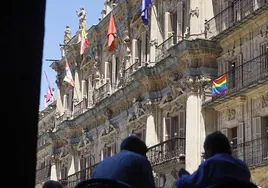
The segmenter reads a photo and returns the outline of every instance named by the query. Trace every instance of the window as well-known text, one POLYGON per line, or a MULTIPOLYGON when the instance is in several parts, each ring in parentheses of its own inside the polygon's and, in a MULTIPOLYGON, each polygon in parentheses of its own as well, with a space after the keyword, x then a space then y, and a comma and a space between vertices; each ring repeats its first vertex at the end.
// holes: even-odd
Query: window
POLYGON ((183 110, 179 111, 179 112, 177 116, 173 116, 169 118, 166 118, 165 136, 165 140, 167 140, 175 137, 179 137, 184 138, 185 136, 185 111, 183 110))
POLYGON ((233 149, 236 149, 237 147, 238 142, 237 127, 233 128, 230 129, 231 137, 231 138, 233 149))
POLYGON ((61 169, 61 179, 64 179, 68 177, 68 172, 67 167, 63 166, 61 169))
POLYGON ((146 135, 146 131, 147 130, 143 129, 140 131, 135 133, 135 135, 141 139, 141 140, 145 142, 146 135))
POLYGON ((263 43, 262 45, 261 43, 261 49, 260 54, 261 52, 260 56, 261 54, 261 70, 267 71, 268 69, 268 57, 267 59, 268 53, 268 47, 267 43, 263 43))
POLYGON ((233 62, 229 62, 229 68, 228 75, 229 73, 228 77, 229 75, 228 85, 229 83, 229 88, 235 88, 236 84, 235 85, 236 81, 236 77, 235 72, 236 74, 235 70, 236 66, 236 62, 234 60, 233 62))
POLYGON ((114 143, 112 144, 107 146, 107 145, 104 146, 103 151, 103 159, 106 159, 104 158, 112 156, 116 154, 116 143, 114 143))

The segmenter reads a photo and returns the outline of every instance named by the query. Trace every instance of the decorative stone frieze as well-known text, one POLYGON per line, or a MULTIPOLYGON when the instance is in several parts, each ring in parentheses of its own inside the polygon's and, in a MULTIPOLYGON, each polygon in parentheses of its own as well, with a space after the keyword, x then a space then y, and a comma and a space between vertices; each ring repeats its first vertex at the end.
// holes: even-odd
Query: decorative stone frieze
POLYGON ((236 110, 234 109, 229 109, 228 114, 228 120, 230 121, 235 119, 236 117, 236 110))
POLYGON ((110 123, 112 122, 108 121, 106 123, 106 127, 101 131, 100 136, 101 141, 108 145, 114 142, 116 137, 117 137, 117 136, 119 129, 112 124, 110 123))
POLYGON ((262 106, 263 108, 268 106, 268 92, 267 92, 263 95, 262 96, 262 106))
POLYGON ((197 76, 195 77, 191 76, 187 77, 184 81, 186 88, 187 91, 191 93, 201 94, 203 93, 205 88, 209 87, 211 83, 211 79, 210 77, 205 75, 200 75, 202 76, 197 76))

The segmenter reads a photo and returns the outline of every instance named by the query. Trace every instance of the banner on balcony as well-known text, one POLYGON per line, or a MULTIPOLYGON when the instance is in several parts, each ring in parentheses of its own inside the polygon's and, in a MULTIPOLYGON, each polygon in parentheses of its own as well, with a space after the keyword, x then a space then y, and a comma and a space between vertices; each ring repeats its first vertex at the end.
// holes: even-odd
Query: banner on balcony
POLYGON ((74 87, 74 82, 70 68, 66 57, 65 58, 65 66, 66 76, 65 76, 63 81, 67 82, 68 83, 72 86, 74 87))
POLYGON ((116 29, 114 19, 112 12, 111 11, 109 25, 108 27, 107 38, 109 50, 111 53, 115 48, 115 43, 116 29))
POLYGON ((141 17, 143 21, 144 25, 145 25, 147 26, 149 22, 149 17, 148 13, 149 15, 148 10, 149 6, 153 5, 152 4, 151 0, 143 0, 142 3, 141 13, 141 17))
POLYGON ((227 90, 227 78, 225 73, 224 75, 223 75, 216 79, 212 81, 212 97, 215 97, 219 95, 225 94, 227 90))

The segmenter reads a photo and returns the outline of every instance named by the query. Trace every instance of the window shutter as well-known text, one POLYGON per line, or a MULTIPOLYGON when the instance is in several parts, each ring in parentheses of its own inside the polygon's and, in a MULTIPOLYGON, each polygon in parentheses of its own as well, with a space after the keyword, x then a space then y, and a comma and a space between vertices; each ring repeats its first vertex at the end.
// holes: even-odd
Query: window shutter
POLYGON ((257 118, 253 118, 253 125, 252 129, 253 133, 252 136, 253 134, 253 140, 260 138, 261 138, 261 117, 255 117, 257 118))
POLYGON ((115 141, 112 145, 112 154, 110 155, 115 155, 117 153, 116 150, 116 143, 115 141))
POLYGON ((182 40, 183 32, 183 2, 178 2, 177 9, 177 18, 178 30, 177 34, 178 36, 178 40, 180 41, 182 40))
POLYGON ((87 91, 88 91, 87 87, 88 83, 87 85, 87 80, 82 80, 82 99, 87 98, 87 94, 88 96, 87 91))
POLYGON ((244 142, 244 124, 243 123, 239 123, 238 128, 238 144, 243 144, 244 142))
POLYGON ((169 140, 171 137, 171 119, 170 118, 166 118, 165 121, 166 125, 165 129, 166 127, 165 134, 165 140, 169 140))
POLYGON ((116 71, 117 73, 116 66, 117 66, 116 62, 117 64, 116 60, 116 56, 114 54, 112 57, 111 73, 112 74, 111 79, 111 83, 114 85, 116 82, 116 78, 117 80, 116 75, 116 71))
POLYGON ((140 61, 141 59, 140 63, 143 65, 146 61, 146 54, 147 56, 146 51, 146 31, 145 31, 141 33, 141 57, 140 61))
POLYGON ((183 110, 184 111, 180 111, 179 114, 179 131, 178 136, 181 138, 185 138, 185 111, 183 110))
POLYGON ((143 129, 142 132, 142 139, 145 143, 146 139, 146 129, 143 129))
POLYGON ((69 90, 68 99, 68 105, 67 103, 68 107, 69 112, 71 112, 73 108, 73 89, 71 89, 69 90))

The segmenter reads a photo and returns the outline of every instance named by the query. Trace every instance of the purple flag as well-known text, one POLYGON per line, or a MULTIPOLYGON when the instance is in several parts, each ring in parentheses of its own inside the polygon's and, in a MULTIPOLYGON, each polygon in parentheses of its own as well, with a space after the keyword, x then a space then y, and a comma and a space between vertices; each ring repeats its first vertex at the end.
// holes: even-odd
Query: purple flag
POLYGON ((149 20, 148 15, 149 17, 148 12, 148 8, 151 4, 152 6, 152 4, 151 0, 142 0, 142 10, 141 17, 143 21, 144 25, 148 25, 149 20))

